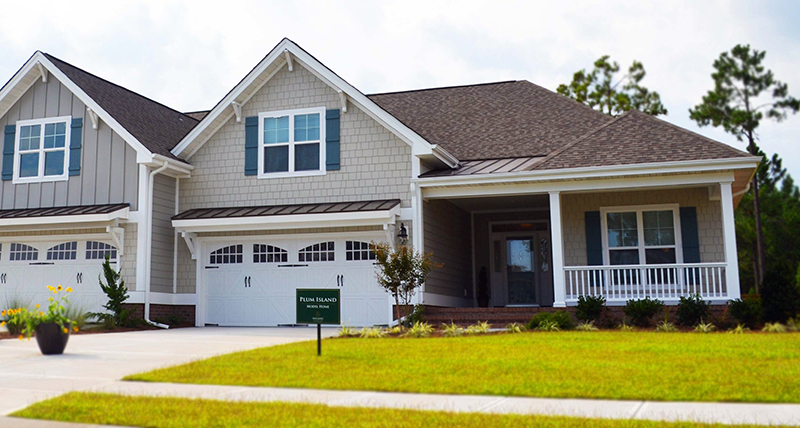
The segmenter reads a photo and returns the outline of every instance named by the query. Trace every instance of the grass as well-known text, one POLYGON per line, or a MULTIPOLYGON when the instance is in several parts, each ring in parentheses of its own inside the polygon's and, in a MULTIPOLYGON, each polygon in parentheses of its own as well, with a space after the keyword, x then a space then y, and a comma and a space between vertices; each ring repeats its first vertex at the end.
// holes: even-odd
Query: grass
POLYGON ((796 334, 674 334, 605 331, 507 334, 415 339, 328 339, 323 342, 323 356, 316 357, 316 343, 312 341, 246 351, 131 376, 126 380, 185 383, 433 393, 549 397, 597 398, 674 401, 800 402, 800 336, 796 334))
POLYGON ((189 426, 234 428, 239 427, 349 427, 488 427, 597 428, 682 428, 719 427, 723 426, 694 423, 666 423, 645 421, 487 414, 364 408, 330 407, 323 405, 271 402, 267 403, 237 402, 161 397, 132 397, 109 394, 83 393, 70 393, 65 395, 35 404, 11 416, 19 417, 96 424, 147 426, 161 428, 181 428, 189 426))

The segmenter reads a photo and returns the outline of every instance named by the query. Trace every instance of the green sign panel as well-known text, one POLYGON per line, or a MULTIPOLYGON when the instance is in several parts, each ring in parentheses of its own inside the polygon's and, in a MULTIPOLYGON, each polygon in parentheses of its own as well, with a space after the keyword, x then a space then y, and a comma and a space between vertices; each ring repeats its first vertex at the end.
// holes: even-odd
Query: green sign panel
POLYGON ((340 324, 340 289, 297 289, 297 299, 296 324, 340 324))

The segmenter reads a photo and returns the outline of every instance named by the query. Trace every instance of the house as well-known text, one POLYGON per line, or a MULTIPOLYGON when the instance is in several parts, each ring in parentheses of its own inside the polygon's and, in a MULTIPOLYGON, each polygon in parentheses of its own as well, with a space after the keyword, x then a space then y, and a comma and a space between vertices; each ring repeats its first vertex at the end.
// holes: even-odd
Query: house
POLYGON ((40 301, 50 283, 73 287, 76 303, 95 311, 105 299, 96 282, 103 257, 112 259, 131 290, 131 301, 149 320, 177 316, 191 319, 198 325, 278 325, 294 323, 295 288, 340 288, 342 295, 342 321, 349 325, 388 324, 391 318, 392 299, 376 285, 370 241, 400 242, 400 236, 441 263, 417 297, 424 305, 454 307, 573 306, 581 295, 605 295, 610 305, 648 296, 674 304, 680 297, 696 293, 717 304, 740 296, 733 211, 760 162, 758 158, 634 110, 614 119, 524 80, 365 95, 290 40, 284 39, 209 111, 181 113, 46 54, 37 51, 0 91, 0 123, 5 129, 0 194, 0 294, 40 301))

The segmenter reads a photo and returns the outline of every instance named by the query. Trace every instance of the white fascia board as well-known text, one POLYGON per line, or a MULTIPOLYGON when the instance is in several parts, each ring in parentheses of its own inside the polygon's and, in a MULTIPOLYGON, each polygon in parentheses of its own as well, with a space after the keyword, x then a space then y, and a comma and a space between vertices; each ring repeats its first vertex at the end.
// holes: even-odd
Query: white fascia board
POLYGON ((423 178, 415 178, 411 180, 422 187, 457 186, 463 185, 492 184, 523 182, 534 180, 547 180, 551 181, 566 180, 595 179, 631 175, 689 173, 695 173, 717 171, 721 169, 742 169, 757 168, 761 158, 753 156, 748 157, 712 160, 672 162, 575 168, 502 173, 492 174, 480 174, 465 176, 458 176, 423 178))
MULTIPOLYGON (((39 62, 39 58, 43 56, 38 50, 20 69, 2 89, 0 92, 0 100, 3 100, 11 94, 15 90, 19 89, 21 94, 24 94, 30 87, 34 85, 38 78, 31 79, 31 83, 19 88, 18 87, 31 71, 36 67, 39 62)), ((8 109, 0 111, 0 117, 6 114, 8 109)), ((10 103, 9 108, 14 105, 14 103, 10 103)), ((36 74, 38 75, 40 71, 36 70, 36 74)))
MULTIPOLYGON (((284 60, 284 52, 288 51, 299 62, 307 69, 330 86, 345 93, 349 100, 374 119, 390 130, 402 140, 414 148, 418 144, 431 150, 432 145, 389 113, 384 110, 355 88, 346 82, 288 39, 284 39, 235 88, 207 115, 200 122, 176 147, 172 149, 172 153, 178 156, 220 115, 230 106, 231 102, 236 100, 274 61, 284 60)), ((442 161, 448 164, 447 160, 442 161)))
POLYGON ((72 81, 40 52, 33 57, 45 66, 53 76, 65 86, 89 108, 97 114, 97 116, 126 141, 137 153, 137 162, 142 163, 146 162, 154 156, 148 149, 131 134, 97 103, 72 81))
POLYGON ((526 182, 514 182, 480 185, 425 187, 422 194, 425 199, 507 196, 553 192, 597 192, 617 190, 628 190, 664 188, 705 185, 734 181, 734 173, 729 171, 677 175, 613 178, 593 180, 530 181, 526 182))
POLYGON ((69 215, 61 216, 31 217, 27 217, 0 219, 0 227, 13 226, 48 225, 71 224, 96 223, 109 222, 116 220, 127 220, 129 216, 129 206, 111 213, 103 214, 69 215))
POLYGON ((399 205, 389 210, 340 213, 305 214, 251 217, 217 218, 177 220, 172 221, 173 227, 183 232, 207 232, 245 230, 265 230, 311 228, 360 226, 393 224, 400 211, 399 205))

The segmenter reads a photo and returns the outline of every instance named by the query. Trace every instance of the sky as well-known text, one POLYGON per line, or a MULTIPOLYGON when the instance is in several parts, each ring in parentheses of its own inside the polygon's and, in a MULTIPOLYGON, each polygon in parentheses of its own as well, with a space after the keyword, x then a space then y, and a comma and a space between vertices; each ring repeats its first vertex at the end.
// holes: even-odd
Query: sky
MULTIPOLYGON (((4 4, 4 19, 0 28, 0 80, 7 81, 36 50, 47 52, 99 76, 182 111, 209 110, 285 36, 293 40, 362 92, 371 93, 508 80, 528 80, 551 90, 571 80, 573 72, 587 67, 607 53, 625 69, 635 60, 642 61, 648 74, 641 84, 659 93, 669 112, 665 120, 744 150, 745 144, 718 128, 700 128, 689 119, 689 111, 713 85, 711 78, 713 60, 739 43, 767 52, 765 64, 779 80, 788 83, 790 94, 800 98, 800 3, 794 1, 568 1, 521 2, 493 1, 311 1, 251 2, 227 0, 210 2, 196 1, 131 2, 127 1, 14 2, 4 4)), ((768 155, 778 152, 791 173, 800 178, 800 113, 780 123, 764 121, 758 131, 759 144, 768 155)))

